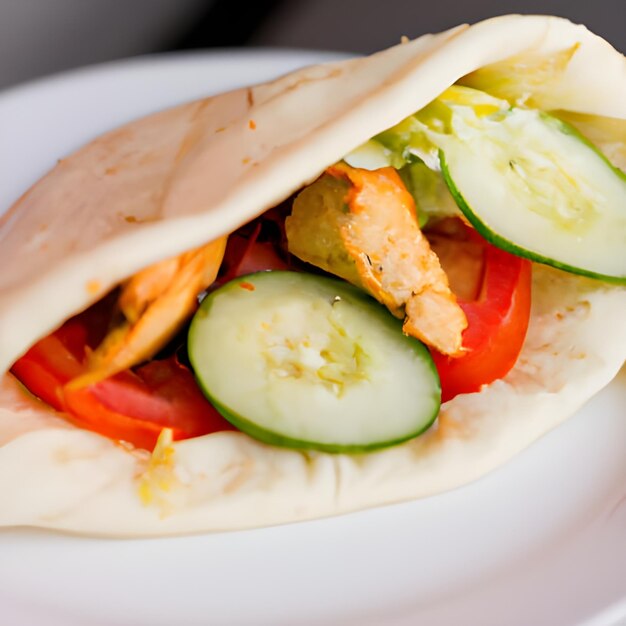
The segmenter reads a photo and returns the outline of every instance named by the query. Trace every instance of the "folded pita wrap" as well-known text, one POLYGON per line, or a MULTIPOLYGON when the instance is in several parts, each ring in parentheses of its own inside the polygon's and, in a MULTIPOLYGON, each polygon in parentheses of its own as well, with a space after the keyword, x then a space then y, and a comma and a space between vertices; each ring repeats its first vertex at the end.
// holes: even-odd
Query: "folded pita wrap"
MULTIPOLYGON (((482 67, 512 59, 532 67, 536 60, 568 49, 575 51, 563 71, 534 80, 533 101, 544 110, 566 110, 621 169, 626 167, 626 59, 605 42, 582 27, 559 18, 506 16, 420 38, 369 57, 305 68, 274 81, 186 104, 137 121, 104 135, 63 160, 12 207, 0 223, 0 363, 3 373, 33 343, 141 268, 199 245, 233 230, 290 195, 363 142, 415 112, 460 78, 482 67)), ((286 450, 263 445, 240 433, 223 432, 173 444, 168 455, 129 450, 101 436, 73 427, 49 408, 24 394, 16 380, 6 373, 0 386, 0 526, 24 525, 111 536, 145 536, 245 528, 326 516, 438 493, 476 479, 501 464, 569 416, 616 375, 626 356, 626 290, 536 265, 534 274, 532 319, 528 337, 518 363, 507 376, 475 394, 459 396, 443 406, 437 424, 424 435, 400 446, 372 454, 352 456, 286 450)), ((510 81, 522 80, 512 69, 510 81)))

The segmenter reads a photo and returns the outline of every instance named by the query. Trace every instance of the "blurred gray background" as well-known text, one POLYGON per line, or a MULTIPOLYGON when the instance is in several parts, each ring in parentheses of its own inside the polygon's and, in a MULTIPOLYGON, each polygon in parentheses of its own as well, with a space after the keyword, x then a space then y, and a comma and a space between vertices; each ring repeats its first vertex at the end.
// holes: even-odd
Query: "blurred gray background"
POLYGON ((359 52, 370 52, 398 42, 401 35, 414 37, 427 32, 436 32, 463 22, 472 22, 492 16, 513 12, 562 15, 585 25, 607 39, 622 52, 626 51, 626 0, 399 0, 258 0, 237 2, 232 0, 0 0, 0 89, 34 78, 74 67, 148 53, 221 47, 264 46, 323 49, 359 52))

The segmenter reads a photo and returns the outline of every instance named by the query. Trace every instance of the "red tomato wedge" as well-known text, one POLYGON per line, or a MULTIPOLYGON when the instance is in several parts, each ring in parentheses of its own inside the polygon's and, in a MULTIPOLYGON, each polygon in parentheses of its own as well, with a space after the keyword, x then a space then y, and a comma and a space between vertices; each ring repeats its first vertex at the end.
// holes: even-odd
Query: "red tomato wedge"
POLYGON ((137 447, 152 449, 162 429, 171 427, 174 439, 184 439, 223 430, 233 430, 232 426, 217 412, 200 391, 190 370, 179 363, 175 357, 153 361, 132 371, 128 370, 94 385, 77 389, 65 386, 74 378, 85 371, 85 363, 87 330, 80 316, 71 320, 54 333, 35 344, 12 368, 14 375, 34 394, 58 410, 66 413, 70 421, 83 428, 95 431, 113 439, 128 441, 137 447))
POLYGON ((31 393, 59 411, 64 411, 63 386, 74 378, 83 373, 84 369, 82 361, 85 351, 87 334, 85 326, 78 322, 78 318, 74 318, 52 334, 42 339, 29 349, 27 353, 15 362, 11 369, 12 374, 22 382, 31 393))
POLYGON ((459 394, 479 391, 482 386, 505 376, 517 360, 525 338, 530 318, 531 290, 531 263, 495 247, 486 241, 472 229, 466 227, 466 241, 482 250, 482 275, 478 276, 476 297, 469 299, 464 299, 451 281, 453 291, 457 293, 459 303, 467 316, 468 326, 464 332, 462 345, 466 352, 464 356, 452 358, 433 351, 432 355, 440 376, 442 388, 442 400, 447 401, 459 394))
POLYGON ((222 285, 239 276, 259 271, 270 270, 288 270, 288 264, 281 258, 272 242, 258 242, 262 226, 262 221, 258 220, 250 236, 246 236, 237 232, 230 236, 228 240, 223 262, 222 270, 216 284, 222 285))
POLYGON ((152 449, 162 429, 171 428, 175 440, 186 439, 214 432, 234 429, 205 398, 199 389, 191 371, 177 361, 174 356, 164 360, 153 361, 133 371, 125 371, 88 388, 64 390, 65 407, 75 425, 97 431, 110 438, 129 441, 137 447, 152 449))

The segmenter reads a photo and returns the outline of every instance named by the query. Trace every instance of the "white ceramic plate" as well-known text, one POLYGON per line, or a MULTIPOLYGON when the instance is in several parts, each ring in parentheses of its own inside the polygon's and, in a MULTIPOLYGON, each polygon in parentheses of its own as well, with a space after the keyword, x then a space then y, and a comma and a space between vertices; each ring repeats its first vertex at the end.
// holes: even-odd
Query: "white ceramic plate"
MULTIPOLYGON (((573 418, 498 471, 471 485, 434 498, 320 521, 236 533, 141 541, 96 540, 23 530, 0 531, 0 622, 10 625, 81 626, 123 624, 158 626, 213 624, 225 625, 402 624, 559 625, 626 624, 626 375, 624 370, 615 382, 573 418)), ((132 118, 192 98, 276 76, 300 65, 330 58, 325 54, 294 52, 242 52, 149 58, 74 72, 0 94, 0 207, 1 211, 62 156, 99 133, 132 118)))

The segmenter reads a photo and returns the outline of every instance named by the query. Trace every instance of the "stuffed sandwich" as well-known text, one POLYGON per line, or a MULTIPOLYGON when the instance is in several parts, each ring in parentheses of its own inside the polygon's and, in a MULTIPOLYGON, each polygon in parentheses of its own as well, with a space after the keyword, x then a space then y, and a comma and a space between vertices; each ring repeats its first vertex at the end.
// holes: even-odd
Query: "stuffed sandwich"
POLYGON ((93 534, 137 536, 243 528, 319 517, 442 492, 486 474, 561 422, 612 379, 626 356, 626 177, 626 60, 588 30, 556 18, 508 16, 407 42, 371 57, 307 68, 268 83, 179 106, 109 132, 63 160, 9 209, 0 224, 0 357, 5 374, 0 392, 0 524, 48 527, 93 534))

